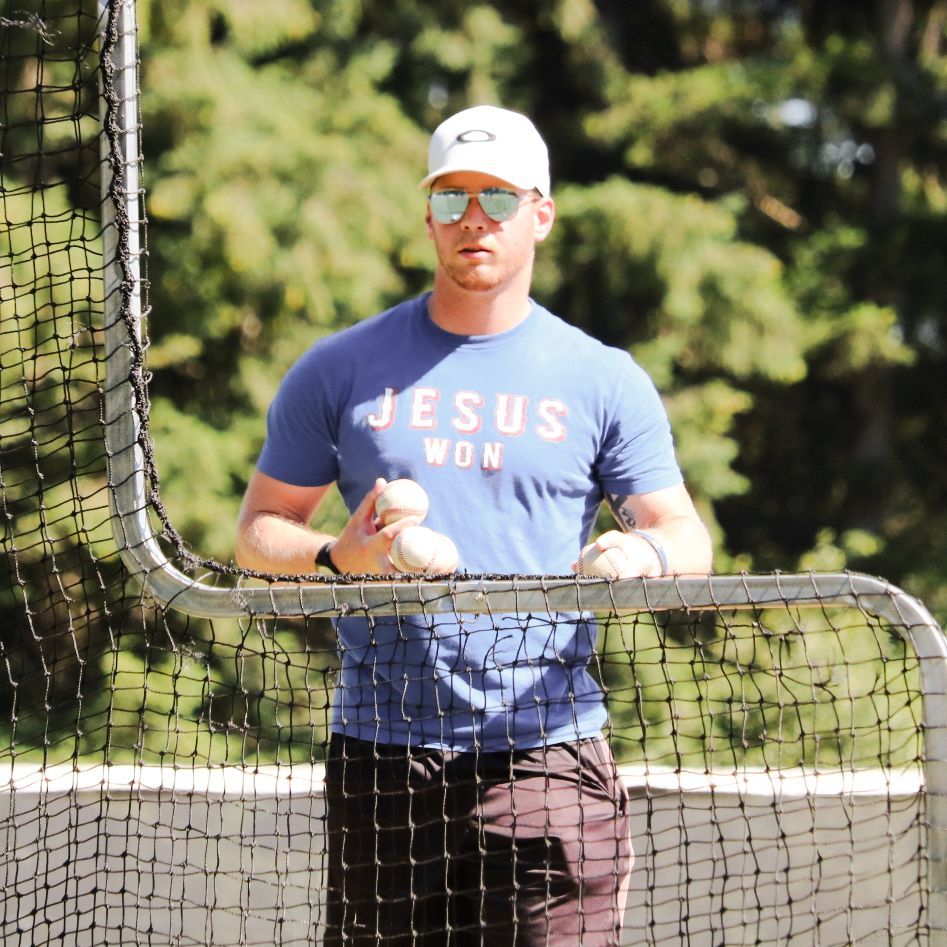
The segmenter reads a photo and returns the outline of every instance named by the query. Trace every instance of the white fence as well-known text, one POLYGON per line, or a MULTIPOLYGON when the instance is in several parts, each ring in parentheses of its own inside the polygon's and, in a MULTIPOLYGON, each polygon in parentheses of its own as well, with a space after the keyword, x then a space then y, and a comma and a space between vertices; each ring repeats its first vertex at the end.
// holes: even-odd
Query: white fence
MULTIPOLYGON (((80 770, 16 766, 0 786, 0 822, 17 841, 0 855, 0 883, 3 893, 0 933, 3 945, 131 945, 143 942, 173 945, 317 944, 323 908, 324 813, 321 770, 299 765, 261 769, 180 769, 118 766, 80 770)), ((636 860, 625 923, 625 944, 786 944, 917 943, 926 869, 916 858, 923 849, 923 790, 920 774, 875 771, 815 775, 797 771, 716 775, 645 771, 626 767, 623 772, 631 793, 636 860)))

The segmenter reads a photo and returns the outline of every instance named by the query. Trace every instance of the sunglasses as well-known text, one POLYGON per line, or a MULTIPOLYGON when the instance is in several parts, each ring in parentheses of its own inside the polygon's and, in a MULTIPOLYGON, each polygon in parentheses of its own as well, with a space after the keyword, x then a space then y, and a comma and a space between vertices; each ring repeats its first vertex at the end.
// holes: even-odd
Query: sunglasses
POLYGON ((443 190, 430 193, 429 200, 432 217, 438 222, 444 224, 452 224, 462 220, 472 197, 476 197, 482 210, 492 221, 499 222, 508 221, 516 215, 520 205, 528 196, 523 197, 511 190, 500 188, 489 188, 472 193, 461 190, 443 190))

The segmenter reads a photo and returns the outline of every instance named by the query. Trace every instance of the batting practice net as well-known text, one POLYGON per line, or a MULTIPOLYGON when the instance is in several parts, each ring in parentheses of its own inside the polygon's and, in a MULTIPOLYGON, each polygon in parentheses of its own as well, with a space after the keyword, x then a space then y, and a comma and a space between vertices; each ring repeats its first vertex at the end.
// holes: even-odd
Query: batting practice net
MULTIPOLYGON (((163 512, 148 434, 144 254, 134 4, 126 1, 23 4, 4 1, 0 23, 0 528, 4 547, 0 583, 0 936, 4 944, 319 944, 326 919, 326 825, 323 779, 328 723, 341 660, 331 618, 365 616, 380 665, 387 635, 409 620, 436 636, 444 616, 507 615, 577 627, 576 613, 598 616, 591 670, 607 693, 611 744, 630 794, 634 863, 622 944, 931 944, 946 939, 947 653, 942 633, 921 604, 878 578, 853 574, 764 575, 610 582, 568 577, 459 577, 449 582, 394 581, 286 583, 248 576, 190 553, 163 512)), ((379 869, 416 870, 410 848, 377 851, 379 869)))

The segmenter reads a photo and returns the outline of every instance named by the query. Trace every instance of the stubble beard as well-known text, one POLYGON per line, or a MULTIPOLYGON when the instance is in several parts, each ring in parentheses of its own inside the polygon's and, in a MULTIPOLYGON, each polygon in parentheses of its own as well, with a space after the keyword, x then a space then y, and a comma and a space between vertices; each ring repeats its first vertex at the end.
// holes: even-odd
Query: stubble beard
POLYGON ((496 288, 502 282, 496 276, 491 277, 479 270, 471 270, 453 266, 449 266, 444 268, 446 274, 453 283, 460 288, 470 292, 487 292, 496 288))
POLYGON ((441 254, 440 263, 445 275, 458 287, 466 291, 480 293, 491 292, 514 280, 522 267, 528 265, 528 260, 500 260, 493 257, 490 262, 473 266, 465 265, 449 257, 445 254, 441 254))

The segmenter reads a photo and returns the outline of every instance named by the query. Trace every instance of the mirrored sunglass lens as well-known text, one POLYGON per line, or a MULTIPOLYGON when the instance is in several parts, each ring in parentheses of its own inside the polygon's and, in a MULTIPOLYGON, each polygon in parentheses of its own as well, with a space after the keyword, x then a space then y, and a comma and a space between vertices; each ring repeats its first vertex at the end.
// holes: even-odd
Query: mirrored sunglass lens
POLYGON ((439 223, 455 223, 463 217, 470 200, 469 195, 463 191, 441 191, 430 194, 430 203, 432 215, 439 223))
POLYGON ((499 222, 509 220, 516 214, 520 200, 516 193, 505 189, 486 189, 477 196, 484 212, 492 219, 499 222))
POLYGON ((429 197, 432 215, 438 222, 447 224, 458 222, 463 217, 472 196, 476 196, 485 214, 496 222, 509 220, 516 215, 521 199, 515 192, 504 189, 490 188, 473 195, 459 190, 447 190, 432 193, 429 197))

